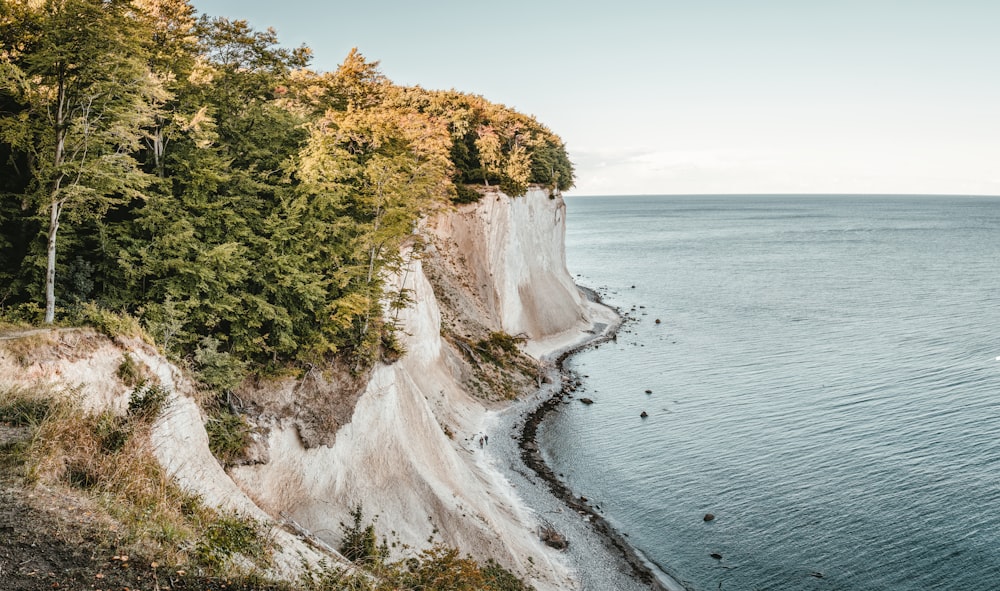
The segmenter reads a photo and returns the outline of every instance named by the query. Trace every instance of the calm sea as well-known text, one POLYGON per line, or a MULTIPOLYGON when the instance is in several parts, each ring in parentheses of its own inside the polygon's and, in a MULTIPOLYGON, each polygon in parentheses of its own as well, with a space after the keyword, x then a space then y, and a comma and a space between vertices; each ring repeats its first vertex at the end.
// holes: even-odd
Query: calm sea
POLYGON ((695 590, 1000 590, 1000 199, 908 196, 673 196, 669 197, 568 197, 567 263, 580 284, 602 290, 605 300, 631 316, 616 341, 574 356, 569 367, 580 375, 592 407, 573 402, 548 419, 539 437, 550 461, 576 492, 589 498, 651 560, 695 590))

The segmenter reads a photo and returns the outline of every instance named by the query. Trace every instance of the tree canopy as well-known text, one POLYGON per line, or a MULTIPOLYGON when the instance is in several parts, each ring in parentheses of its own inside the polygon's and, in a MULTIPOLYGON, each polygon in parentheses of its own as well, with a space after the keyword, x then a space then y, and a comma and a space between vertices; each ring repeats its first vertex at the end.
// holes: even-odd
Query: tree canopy
POLYGON ((282 47, 273 30, 256 31, 244 21, 197 15, 188 0, 9 0, 0 4, 0 307, 3 313, 50 322, 90 304, 135 315, 163 345, 180 356, 230 355, 237 362, 310 362, 348 354, 363 367, 393 343, 393 328, 381 310, 388 300, 403 300, 403 294, 387 294, 383 278, 401 263, 400 254, 418 219, 443 204, 479 199, 474 185, 493 185, 516 197, 533 184, 564 191, 573 184, 573 169, 561 139, 533 118, 475 95, 397 86, 355 49, 334 73, 310 70, 310 49, 282 47))

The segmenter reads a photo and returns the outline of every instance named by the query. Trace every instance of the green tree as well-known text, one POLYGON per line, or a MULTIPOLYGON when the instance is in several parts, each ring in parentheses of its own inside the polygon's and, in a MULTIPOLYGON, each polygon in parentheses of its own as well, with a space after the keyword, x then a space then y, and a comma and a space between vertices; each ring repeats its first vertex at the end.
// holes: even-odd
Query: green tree
POLYGON ((342 540, 339 550, 343 556, 354 563, 361 564, 370 568, 375 568, 384 564, 389 554, 388 546, 384 543, 381 547, 378 543, 374 521, 365 526, 363 522, 363 509, 361 504, 357 504, 350 512, 352 520, 351 525, 340 523, 342 540))
POLYGON ((573 184, 574 173, 573 166, 569 159, 562 141, 552 133, 542 137, 537 143, 533 151, 530 177, 532 182, 554 189, 562 191, 570 189, 573 184))
POLYGON ((353 222, 339 227, 337 260, 339 264, 332 271, 333 293, 328 308, 330 332, 334 339, 354 346, 361 367, 371 360, 390 327, 383 322, 384 272, 398 268, 402 243, 413 233, 417 220, 436 202, 449 194, 452 167, 448 158, 449 136, 443 125, 416 111, 377 107, 362 110, 332 111, 314 128, 308 143, 302 152, 298 174, 306 190, 319 199, 327 200, 332 208, 330 221, 345 217, 353 222))
POLYGON ((45 287, 45 323, 54 320, 57 242, 60 225, 64 220, 77 221, 102 216, 111 206, 129 199, 141 198, 148 181, 134 157, 142 137, 142 128, 151 121, 155 104, 164 91, 146 66, 143 30, 133 15, 131 3, 124 0, 46 0, 37 10, 37 37, 33 48, 7 62, 5 70, 6 85, 22 108, 21 112, 0 116, 3 138, 15 149, 26 153, 32 176, 27 190, 30 201, 48 215, 45 287))
POLYGON ((189 0, 0 0, 0 304, 10 306, 45 297, 48 321, 53 320, 56 301, 94 303, 135 313, 176 354, 246 363, 322 362, 338 355, 351 356, 359 372, 394 346, 391 308, 407 300, 385 281, 403 266, 402 254, 419 252, 416 223, 444 199, 473 201, 480 197, 474 186, 485 182, 518 196, 532 183, 562 189, 572 184, 572 169, 561 140, 534 119, 475 95, 393 85, 372 62, 353 49, 334 73, 308 71, 309 49, 281 47, 273 30, 255 31, 244 21, 196 16, 189 0))
POLYGON ((464 184, 496 184, 509 195, 518 196, 525 193, 529 185, 536 184, 555 190, 566 190, 573 185, 573 169, 561 139, 536 120, 502 105, 492 103, 480 96, 450 91, 429 91, 417 87, 397 90, 386 95, 392 105, 414 109, 446 124, 451 138, 450 156, 455 168, 454 178, 459 202, 478 200, 478 194, 468 189, 464 184))
POLYGON ((378 68, 379 62, 369 62, 356 48, 352 48, 348 55, 338 68, 333 74, 328 95, 330 102, 329 107, 335 110, 360 109, 371 108, 381 103, 391 86, 388 80, 378 68))
POLYGON ((286 356, 295 351, 292 322, 286 307, 295 300, 279 287, 286 284, 285 276, 297 276, 298 262, 284 255, 282 248, 294 239, 288 211, 294 183, 286 171, 305 137, 302 116, 283 105, 291 72, 306 65, 309 51, 281 49, 273 30, 256 32, 244 21, 203 18, 196 25, 198 56, 188 74, 174 86, 176 98, 161 135, 171 148, 163 152, 160 169, 165 179, 161 191, 136 213, 135 230, 142 240, 121 239, 120 266, 127 271, 134 301, 144 302, 144 317, 157 331, 170 332, 177 350, 190 352, 204 335, 218 339, 219 349, 243 359, 286 356))
POLYGON ((145 130, 143 139, 151 169, 158 177, 165 177, 165 153, 170 142, 177 134, 187 132, 204 120, 204 111, 184 102, 182 98, 191 93, 185 92, 195 83, 189 80, 196 64, 198 53, 198 41, 194 9, 187 0, 133 0, 134 5, 141 10, 137 16, 143 20, 150 33, 149 42, 149 67, 170 95, 155 97, 153 121, 145 130))

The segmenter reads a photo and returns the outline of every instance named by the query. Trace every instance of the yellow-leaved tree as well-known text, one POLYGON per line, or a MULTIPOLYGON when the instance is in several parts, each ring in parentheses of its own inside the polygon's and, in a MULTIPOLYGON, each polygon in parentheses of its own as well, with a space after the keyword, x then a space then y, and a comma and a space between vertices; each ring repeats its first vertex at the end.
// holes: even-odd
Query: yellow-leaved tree
MULTIPOLYGON (((449 156, 451 142, 447 127, 443 122, 412 109, 380 104, 363 92, 365 84, 353 85, 352 99, 345 110, 329 110, 325 116, 311 126, 309 139, 301 152, 297 173, 316 213, 336 224, 337 219, 351 219, 352 224, 339 224, 334 241, 325 245, 336 250, 329 258, 337 263, 331 270, 335 292, 326 311, 332 343, 354 344, 359 367, 365 365, 392 336, 392 327, 384 321, 383 304, 404 294, 384 294, 385 273, 399 270, 401 246, 412 236, 418 219, 452 193, 452 166, 449 156)), ((370 73, 366 68, 359 68, 353 53, 347 62, 353 72, 370 73)), ((376 82, 377 92, 387 91, 376 82)))

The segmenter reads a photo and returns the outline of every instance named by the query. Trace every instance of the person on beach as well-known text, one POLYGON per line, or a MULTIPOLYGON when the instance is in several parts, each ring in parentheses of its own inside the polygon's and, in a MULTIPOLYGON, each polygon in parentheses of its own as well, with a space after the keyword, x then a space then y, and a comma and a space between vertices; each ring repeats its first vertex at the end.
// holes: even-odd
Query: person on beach
POLYGON ((485 444, 488 444, 488 439, 489 439, 487 434, 484 434, 483 439, 485 444))
POLYGON ((483 448, 484 444, 484 439, 482 436, 479 438, 479 442, 480 448, 483 448))

